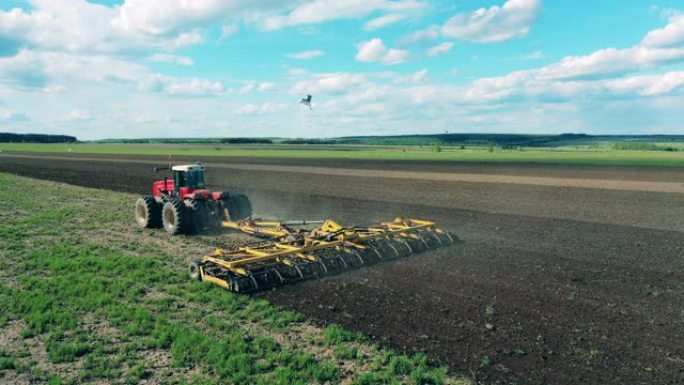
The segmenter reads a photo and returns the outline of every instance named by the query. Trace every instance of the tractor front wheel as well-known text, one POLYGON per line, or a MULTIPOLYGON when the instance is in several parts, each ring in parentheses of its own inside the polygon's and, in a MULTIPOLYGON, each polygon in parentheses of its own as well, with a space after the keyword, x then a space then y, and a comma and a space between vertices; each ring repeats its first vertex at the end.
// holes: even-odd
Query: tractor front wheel
POLYGON ((143 196, 138 199, 135 206, 135 216, 137 224, 142 228, 158 228, 162 226, 161 209, 161 205, 151 196, 143 196))
POLYGON ((174 235, 179 234, 187 234, 191 228, 191 213, 182 200, 172 199, 165 203, 162 210, 162 220, 164 229, 170 234, 174 235))

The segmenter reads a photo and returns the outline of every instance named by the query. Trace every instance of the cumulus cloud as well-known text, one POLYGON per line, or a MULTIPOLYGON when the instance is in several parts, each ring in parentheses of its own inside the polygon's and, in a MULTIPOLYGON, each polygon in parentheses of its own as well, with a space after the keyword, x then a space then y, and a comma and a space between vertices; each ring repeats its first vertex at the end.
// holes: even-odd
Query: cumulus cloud
POLYGON ((321 50, 306 50, 308 51, 304 51, 290 54, 287 55, 288 58, 300 60, 306 60, 315 58, 320 57, 325 55, 325 52, 321 50))
POLYGON ((392 65, 401 63, 408 59, 409 54, 407 50, 392 49, 388 49, 380 38, 375 38, 359 44, 359 50, 356 56, 356 61, 367 62, 379 62, 385 64, 392 65))
POLYGON ((652 47, 680 47, 684 46, 684 13, 673 13, 669 18, 669 22, 665 27, 651 31, 646 35, 642 42, 642 45, 652 47))
POLYGON ((447 52, 451 50, 453 46, 453 42, 443 42, 443 43, 430 47, 426 52, 428 56, 436 56, 447 52))
POLYGON ((672 73, 650 77, 633 77, 614 80, 614 78, 627 75, 637 71, 653 69, 663 65, 684 61, 684 39, 678 40, 681 19, 677 16, 673 16, 665 27, 651 31, 637 45, 623 49, 611 48, 601 49, 586 55, 570 56, 550 65, 534 69, 513 72, 504 76, 479 79, 473 82, 467 94, 470 98, 491 100, 509 98, 522 95, 556 95, 560 97, 566 97, 584 92, 601 93, 599 92, 613 93, 630 89, 625 85, 643 84, 648 81, 649 86, 631 88, 642 95, 651 95, 676 90, 679 86, 679 78, 676 73, 672 73))
POLYGON ((526 35, 529 31, 532 23, 537 18, 541 5, 541 0, 508 0, 501 6, 495 5, 489 8, 481 8, 472 12, 460 13, 453 16, 442 26, 441 33, 446 36, 472 42, 487 43, 501 42, 526 35))
POLYGON ((149 55, 148 60, 154 62, 159 62, 175 64, 186 66, 190 66, 194 65, 194 61, 191 58, 187 57, 168 54, 154 54, 150 56, 149 55))
POLYGON ((58 2, 45 0, 33 0, 31 10, 14 9, 6 12, 0 11, 0 39, 16 41, 16 46, 25 46, 30 48, 77 53, 132 53, 142 51, 150 47, 161 47, 171 49, 203 42, 202 34, 194 28, 153 32, 149 29, 136 27, 132 24, 124 21, 129 20, 122 16, 123 8, 130 8, 130 0, 122 6, 107 6, 82 0, 66 0, 58 2))

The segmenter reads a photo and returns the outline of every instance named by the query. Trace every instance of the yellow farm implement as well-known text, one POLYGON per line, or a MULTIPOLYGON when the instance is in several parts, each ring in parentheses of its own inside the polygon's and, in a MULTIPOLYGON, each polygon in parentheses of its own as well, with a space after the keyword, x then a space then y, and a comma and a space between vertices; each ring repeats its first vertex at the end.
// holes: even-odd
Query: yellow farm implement
POLYGON ((397 218, 391 222, 383 222, 373 227, 344 227, 332 220, 308 222, 283 222, 246 220, 238 221, 223 221, 223 227, 234 229, 255 236, 269 239, 265 243, 255 246, 243 246, 232 250, 218 249, 190 265, 190 274, 193 278, 211 282, 226 289, 237 292, 253 292, 307 279, 332 274, 366 265, 407 256, 424 250, 452 244, 458 240, 455 236, 436 227, 435 222, 413 219, 397 218), (313 223, 320 226, 312 228, 313 223))

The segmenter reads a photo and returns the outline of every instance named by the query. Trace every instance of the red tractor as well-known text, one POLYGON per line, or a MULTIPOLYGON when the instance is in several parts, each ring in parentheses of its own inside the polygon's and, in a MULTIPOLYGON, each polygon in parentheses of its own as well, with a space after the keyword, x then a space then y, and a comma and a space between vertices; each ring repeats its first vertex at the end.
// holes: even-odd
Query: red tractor
MULTIPOLYGON (((250 217, 252 213, 251 203, 245 195, 239 194, 232 195, 227 192, 212 192, 206 188, 204 181, 204 166, 200 163, 191 165, 179 165, 171 167, 173 174, 173 180, 166 179, 154 182, 153 187, 153 195, 140 197, 136 202, 135 211, 136 220, 141 228, 158 228, 163 226, 166 231, 171 234, 190 234, 199 233, 205 230, 218 227, 224 219, 234 221, 250 217)), ((155 168, 155 171, 168 170, 168 168, 155 168)))

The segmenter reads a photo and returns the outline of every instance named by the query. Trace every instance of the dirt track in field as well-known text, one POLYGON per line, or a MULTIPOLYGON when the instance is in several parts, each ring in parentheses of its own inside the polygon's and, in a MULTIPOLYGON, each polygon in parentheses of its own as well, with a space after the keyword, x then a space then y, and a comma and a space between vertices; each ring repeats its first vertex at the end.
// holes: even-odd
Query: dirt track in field
MULTIPOLYGON (((288 219, 333 217, 345 223, 366 223, 399 215, 410 215, 436 219, 443 227, 458 234, 464 242, 456 247, 259 294, 275 302, 298 310, 321 323, 336 322, 371 335, 400 350, 424 351, 485 383, 571 384, 684 384, 684 193, 558 186, 465 181, 383 177, 383 172, 427 172, 445 174, 546 178, 605 182, 678 185, 684 182, 684 169, 627 168, 383 162, 256 159, 249 164, 270 167, 233 167, 249 162, 243 159, 207 159, 208 164, 223 163, 208 173, 208 182, 220 189, 240 190, 251 194, 257 213, 288 219), (298 172, 297 167, 331 167, 330 174, 298 172), (341 175, 340 170, 375 170, 372 176, 341 175), (295 167, 288 172, 274 166, 295 167)), ((128 162, 126 157, 71 160, 8 157, 4 152, 0 158, 0 170, 83 185, 140 193, 147 192, 154 176, 147 164, 128 162)), ((154 157, 135 157, 153 163, 154 157)))

